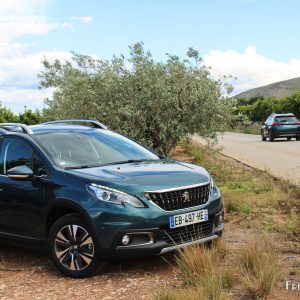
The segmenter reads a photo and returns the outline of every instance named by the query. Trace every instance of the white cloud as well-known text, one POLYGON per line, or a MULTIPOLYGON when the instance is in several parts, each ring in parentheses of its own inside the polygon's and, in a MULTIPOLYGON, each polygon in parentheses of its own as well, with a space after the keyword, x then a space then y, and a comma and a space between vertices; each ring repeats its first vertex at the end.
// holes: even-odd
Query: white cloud
POLYGON ((89 23, 93 21, 93 17, 89 16, 74 16, 70 18, 72 19, 70 20, 79 21, 85 23, 89 23))
POLYGON ((70 18, 75 22, 65 22, 61 23, 55 22, 48 22, 44 15, 51 0, 0 0, 0 102, 12 109, 13 112, 18 113, 24 111, 24 105, 28 108, 42 108, 44 98, 52 94, 52 89, 42 90, 38 90, 38 85, 39 81, 38 76, 42 69, 41 61, 45 57, 51 61, 55 59, 64 60, 69 59, 72 55, 68 52, 55 50, 32 53, 31 45, 25 45, 17 42, 18 38, 25 35, 42 35, 59 28, 68 27, 75 32, 74 23, 78 22, 89 23, 93 21, 92 16, 80 16, 70 18))
POLYGON ((35 110, 36 108, 41 109, 43 108, 43 100, 48 97, 51 97, 53 90, 51 89, 37 90, 39 89, 8 89, 4 90, 0 90, 0 96, 1 104, 11 109, 15 113, 23 113, 25 108, 35 110))
POLYGON ((55 59, 66 60, 71 57, 71 53, 63 51, 44 51, 36 53, 29 53, 30 48, 24 45, 15 43, 3 45, 0 49, 0 102, 5 105, 11 108, 14 113, 23 112, 25 104, 29 108, 41 108, 43 104, 44 95, 48 96, 51 91, 38 90, 38 84, 39 80, 37 76, 42 71, 42 66, 41 62, 44 57, 51 61, 55 59))
POLYGON ((253 88, 283 80, 292 79, 290 78, 300 77, 300 59, 293 58, 288 62, 277 61, 261 55, 256 52, 256 48, 252 46, 248 46, 244 52, 240 53, 233 50, 221 51, 217 50, 213 50, 203 57, 203 64, 212 68, 211 71, 212 76, 216 78, 225 75, 231 75, 238 78, 237 79, 234 84, 235 89, 234 94, 253 88))
POLYGON ((37 9, 38 10, 40 11, 45 9, 50 1, 51 0, 1 0, 0 3, 0 11, 1 15, 10 14, 31 14, 36 13, 37 9))
POLYGON ((62 51, 46 51, 35 53, 27 53, 24 49, 25 47, 19 44, 8 44, 5 52, 5 48, 0 50, 0 86, 7 88, 16 87, 25 88, 29 88, 38 85, 38 80, 37 76, 40 72, 42 68, 41 60, 45 57, 50 61, 56 58, 63 60, 69 59, 72 55, 68 52, 62 51))
POLYGON ((6 43, 10 42, 16 38, 27 34, 36 35, 40 34, 44 34, 61 26, 59 23, 48 23, 43 17, 39 16, 12 16, 0 17, 0 43, 6 43))

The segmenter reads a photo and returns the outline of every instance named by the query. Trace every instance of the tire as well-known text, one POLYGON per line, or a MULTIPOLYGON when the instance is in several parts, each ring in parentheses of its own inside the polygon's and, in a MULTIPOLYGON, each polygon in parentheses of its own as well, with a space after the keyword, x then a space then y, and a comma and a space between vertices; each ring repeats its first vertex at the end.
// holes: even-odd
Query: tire
POLYGON ((298 141, 300 141, 300 136, 297 136, 296 139, 298 141))
POLYGON ((261 131, 261 135, 262 141, 266 141, 266 137, 264 136, 263 131, 261 131))
POLYGON ((99 269, 104 266, 104 262, 99 260, 99 248, 95 234, 93 232, 85 221, 76 214, 68 214, 57 220, 51 228, 48 237, 48 249, 49 255, 55 267, 62 273, 67 276, 75 278, 80 278, 89 277, 99 269))
POLYGON ((274 140, 274 138, 271 132, 269 132, 269 142, 273 142, 274 140))
POLYGON ((287 140, 290 141, 291 141, 291 137, 287 137, 287 140))

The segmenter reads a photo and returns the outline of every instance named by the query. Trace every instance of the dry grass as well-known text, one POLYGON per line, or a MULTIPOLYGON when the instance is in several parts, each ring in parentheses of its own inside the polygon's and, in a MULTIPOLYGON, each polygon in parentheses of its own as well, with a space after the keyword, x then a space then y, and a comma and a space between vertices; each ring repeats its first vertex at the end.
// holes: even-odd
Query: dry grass
POLYGON ((203 293, 201 290, 188 288, 189 289, 179 289, 166 286, 154 293, 153 298, 155 300, 183 300, 181 299, 190 300, 197 300, 204 299, 206 298, 202 297, 203 293))
POLYGON ((278 256, 271 242, 265 238, 258 238, 258 239, 249 241, 244 247, 240 249, 238 256, 239 268, 241 276, 240 279, 243 284, 252 297, 256 299, 265 299, 269 294, 271 289, 279 278, 278 256))
POLYGON ((181 285, 177 286, 166 286, 158 290, 154 295, 154 299, 159 300, 179 300, 184 299, 219 300, 230 299, 230 293, 236 284, 241 284, 252 299, 265 299, 269 294, 272 288, 280 278, 277 252, 271 241, 264 236, 260 235, 253 240, 248 241, 244 246, 234 251, 230 258, 228 258, 228 250, 222 239, 210 248, 203 246, 195 245, 179 251, 176 259, 174 269, 180 281, 181 285))
POLYGON ((230 271, 223 267, 222 263, 227 254, 227 249, 225 243, 221 240, 217 242, 210 248, 200 245, 195 245, 179 251, 175 263, 175 272, 179 278, 182 284, 180 288, 169 287, 165 287, 154 294, 154 299, 198 299, 219 300, 228 299, 228 295, 227 291, 231 288, 236 280, 236 276, 230 271))

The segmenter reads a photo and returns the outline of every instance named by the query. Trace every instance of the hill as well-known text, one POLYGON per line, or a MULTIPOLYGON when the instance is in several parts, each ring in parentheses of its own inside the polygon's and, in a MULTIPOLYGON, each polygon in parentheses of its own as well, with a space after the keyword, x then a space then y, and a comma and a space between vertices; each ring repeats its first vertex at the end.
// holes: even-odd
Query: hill
POLYGON ((246 91, 234 96, 234 98, 241 98, 249 100, 250 98, 259 97, 265 97, 263 98, 272 97, 277 97, 279 98, 288 96, 299 90, 300 90, 300 77, 297 77, 292 79, 278 82, 252 89, 246 91))

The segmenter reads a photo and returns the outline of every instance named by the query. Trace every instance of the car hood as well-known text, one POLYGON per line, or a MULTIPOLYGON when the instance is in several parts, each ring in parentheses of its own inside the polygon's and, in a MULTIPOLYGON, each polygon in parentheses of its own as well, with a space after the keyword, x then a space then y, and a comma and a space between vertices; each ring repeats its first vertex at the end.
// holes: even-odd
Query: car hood
POLYGON ((139 195, 143 192, 148 191, 192 185, 202 183, 209 182, 210 177, 207 171, 202 167, 192 164, 171 160, 163 160, 159 160, 121 164, 83 169, 66 170, 67 176, 75 177, 80 180, 84 180, 85 182, 94 183, 123 191, 132 194, 139 195))

